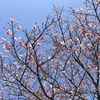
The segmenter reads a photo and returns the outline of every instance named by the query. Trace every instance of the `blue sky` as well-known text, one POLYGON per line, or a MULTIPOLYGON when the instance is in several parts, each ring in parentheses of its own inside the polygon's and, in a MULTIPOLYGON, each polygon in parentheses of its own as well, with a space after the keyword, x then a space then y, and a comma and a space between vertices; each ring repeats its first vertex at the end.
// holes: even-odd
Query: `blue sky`
MULTIPOLYGON (((83 1, 86 1, 84 0, 0 0, 0 40, 1 42, 1 37, 5 36, 5 33, 7 33, 3 31, 3 27, 7 27, 5 28, 9 29, 9 25, 6 23, 10 22, 10 17, 12 16, 14 18, 15 22, 19 22, 17 23, 22 26, 23 29, 27 29, 29 33, 29 29, 30 31, 32 27, 36 22, 41 26, 41 23, 45 23, 46 19, 46 16, 51 15, 53 16, 54 12, 52 11, 53 7, 54 4, 57 8, 58 6, 60 7, 64 6, 65 9, 68 10, 70 6, 71 7, 80 8, 81 6, 84 10, 84 6, 83 1)), ((2 48, 2 45, 0 45, 0 48, 2 48)), ((0 53, 2 50, 3 49, 0 49, 0 53)), ((20 33, 21 37, 24 37, 21 35, 20 33)))
MULTIPOLYGON (((21 25, 23 29, 28 29, 28 31, 31 30, 32 27, 35 23, 36 21, 40 26, 42 22, 45 23, 46 17, 46 16, 51 15, 53 15, 53 10, 52 12, 53 6, 54 4, 56 7, 61 6, 59 7, 65 6, 63 7, 67 10, 70 8, 68 7, 73 7, 80 8, 80 7, 84 8, 83 1, 85 0, 0 0, 0 40, 1 42, 1 37, 5 36, 5 32, 3 30, 4 25, 7 29, 9 29, 9 25, 6 23, 10 22, 10 17, 12 16, 14 18, 15 22, 17 22, 21 25)), ((0 48, 2 47, 2 45, 0 45, 0 48)), ((1 52, 2 50, 1 48, 0 51, 1 52)))
POLYGON ((31 27, 36 23, 34 22, 38 22, 40 25, 43 21, 44 23, 46 19, 46 16, 50 14, 51 15, 53 15, 53 10, 52 12, 53 6, 54 4, 56 7, 60 6, 60 7, 64 6, 67 10, 69 6, 79 8, 84 6, 83 3, 84 0, 0 0, 0 37, 4 35, 2 34, 6 33, 4 32, 2 27, 5 26, 9 26, 5 23, 10 22, 10 19, 8 19, 12 16, 15 20, 16 21, 20 24, 21 24, 24 29, 31 29, 31 27))
MULTIPOLYGON (((22 26, 23 29, 27 29, 28 31, 28 33, 36 22, 41 26, 41 23, 45 23, 46 19, 46 16, 51 15, 53 16, 54 13, 52 9, 53 9, 53 5, 57 6, 56 7, 60 6, 59 7, 65 6, 64 7, 67 11, 69 8, 70 7, 80 8, 81 6, 84 10, 84 6, 86 6, 82 3, 86 0, 0 0, 0 40, 1 42, 1 37, 5 36, 5 33, 7 32, 4 32, 3 27, 7 27, 5 28, 9 29, 9 25, 6 23, 10 22, 10 17, 12 16, 14 18, 15 22, 19 22, 17 23, 22 26)), ((0 52, 2 52, 2 46, 0 43, 0 52)), ((24 35, 19 33, 22 38, 23 36, 24 35)), ((21 32, 23 31, 18 31, 21 32)))

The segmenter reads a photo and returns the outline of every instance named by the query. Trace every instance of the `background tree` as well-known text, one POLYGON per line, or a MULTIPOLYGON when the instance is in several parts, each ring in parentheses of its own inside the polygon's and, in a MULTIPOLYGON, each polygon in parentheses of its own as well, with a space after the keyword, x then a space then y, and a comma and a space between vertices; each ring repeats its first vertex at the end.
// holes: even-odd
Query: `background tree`
POLYGON ((24 100, 70 100, 96 100, 100 100, 100 80, 99 82, 100 76, 100 68, 99 70, 100 64, 100 19, 99 15, 100 7, 100 0, 87 0, 84 2, 87 8, 86 13, 82 8, 78 9, 69 7, 71 8, 67 14, 63 15, 64 9, 56 8, 54 5, 54 17, 48 16, 44 25, 43 23, 41 29, 38 24, 34 25, 31 31, 27 33, 27 30, 22 30, 26 37, 27 38, 17 37, 17 33, 21 27, 18 23, 14 24, 14 20, 15 19, 11 18, 11 23, 7 23, 10 25, 10 29, 8 31, 4 26, 4 32, 5 30, 7 35, 10 35, 11 41, 6 40, 6 37, 2 37, 3 41, 2 41, 4 52, 1 52, 0 75, 0 86, 2 86, 0 90, 0 95, 1 99, 24 100))

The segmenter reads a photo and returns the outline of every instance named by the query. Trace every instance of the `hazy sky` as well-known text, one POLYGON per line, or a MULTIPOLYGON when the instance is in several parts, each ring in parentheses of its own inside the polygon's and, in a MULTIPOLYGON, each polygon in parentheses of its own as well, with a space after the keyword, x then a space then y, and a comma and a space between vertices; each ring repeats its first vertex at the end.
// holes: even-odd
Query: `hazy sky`
POLYGON ((85 0, 0 0, 0 40, 1 42, 1 37, 5 35, 5 32, 3 30, 3 26, 6 26, 4 27, 9 28, 9 25, 6 23, 10 22, 10 17, 12 16, 15 20, 15 22, 17 22, 21 25, 23 29, 27 29, 30 30, 35 23, 35 22, 39 23, 40 26, 42 22, 45 22, 46 18, 46 16, 50 14, 51 15, 53 15, 53 10, 52 12, 53 6, 54 4, 56 7, 60 6, 60 7, 64 6, 67 9, 69 9, 69 7, 75 7, 77 8, 84 7, 83 2, 85 0))

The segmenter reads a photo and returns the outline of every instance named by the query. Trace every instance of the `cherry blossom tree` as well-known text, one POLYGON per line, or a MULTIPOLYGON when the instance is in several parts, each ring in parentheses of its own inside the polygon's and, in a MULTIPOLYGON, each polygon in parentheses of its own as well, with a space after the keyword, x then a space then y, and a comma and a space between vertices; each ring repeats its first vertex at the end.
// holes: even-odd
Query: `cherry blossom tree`
POLYGON ((56 8, 54 5, 54 17, 50 16, 47 17, 46 22, 42 24, 42 29, 37 22, 33 27, 29 33, 26 29, 22 29, 23 33, 22 33, 26 38, 18 37, 18 33, 21 26, 14 22, 14 18, 10 18, 11 22, 9 24, 11 29, 6 29, 4 26, 4 31, 6 32, 6 36, 2 38, 1 44, 3 45, 3 49, 4 51, 0 53, 0 98, 3 100, 7 99, 8 100, 91 100, 100 100, 100 43, 100 0, 85 0, 84 4, 86 5, 87 11, 85 11, 81 8, 78 9, 70 7, 70 10, 66 12, 64 8, 56 8), (6 37, 10 38, 9 42, 6 37))

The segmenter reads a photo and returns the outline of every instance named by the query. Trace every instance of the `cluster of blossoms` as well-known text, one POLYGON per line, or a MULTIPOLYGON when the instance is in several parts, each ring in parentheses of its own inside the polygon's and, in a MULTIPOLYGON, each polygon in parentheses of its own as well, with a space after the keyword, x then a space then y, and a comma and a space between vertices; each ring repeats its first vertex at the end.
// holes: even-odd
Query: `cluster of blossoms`
MULTIPOLYGON (((4 32, 5 30, 7 35, 12 35, 10 28, 9 30, 5 29, 5 27, 2 28, 4 28, 4 32)), ((20 24, 18 28, 17 26, 15 28, 16 30, 17 33, 20 27, 21 29, 21 25, 20 24)), ((14 23, 14 19, 12 18, 10 18, 11 22, 10 24, 13 24, 14 23)), ((17 24, 17 22, 15 23, 17 24)))
POLYGON ((8 35, 12 35, 12 34, 9 29, 6 33, 8 35))
POLYGON ((81 8, 80 7, 78 11, 78 9, 74 8, 73 7, 73 12, 76 12, 74 11, 79 12, 79 10, 82 12, 83 12, 83 9, 81 8))

